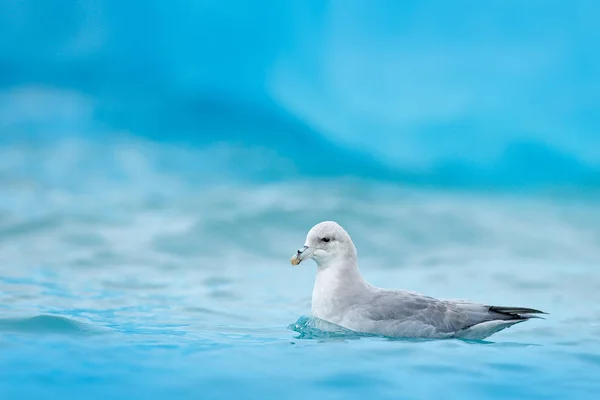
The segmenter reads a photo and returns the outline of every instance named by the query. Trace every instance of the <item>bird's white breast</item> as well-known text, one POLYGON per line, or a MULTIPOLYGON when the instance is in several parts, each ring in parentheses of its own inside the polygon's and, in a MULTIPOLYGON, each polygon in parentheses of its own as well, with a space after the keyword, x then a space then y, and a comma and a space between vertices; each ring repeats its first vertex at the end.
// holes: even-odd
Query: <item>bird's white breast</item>
POLYGON ((318 269, 312 295, 312 313, 315 317, 339 324, 347 317, 347 313, 352 309, 356 301, 356 296, 365 290, 365 282, 359 274, 357 269, 353 268, 337 268, 334 266, 318 267, 318 269))

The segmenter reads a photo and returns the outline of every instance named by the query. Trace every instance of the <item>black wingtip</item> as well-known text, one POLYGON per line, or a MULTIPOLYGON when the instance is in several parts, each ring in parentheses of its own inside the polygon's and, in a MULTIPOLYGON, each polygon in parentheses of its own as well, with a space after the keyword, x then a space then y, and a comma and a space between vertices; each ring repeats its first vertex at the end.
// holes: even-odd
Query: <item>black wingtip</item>
POLYGON ((512 307, 494 306, 490 306, 489 310, 493 312, 504 314, 519 316, 523 314, 544 314, 549 315, 545 312, 540 310, 530 308, 518 307, 512 307))

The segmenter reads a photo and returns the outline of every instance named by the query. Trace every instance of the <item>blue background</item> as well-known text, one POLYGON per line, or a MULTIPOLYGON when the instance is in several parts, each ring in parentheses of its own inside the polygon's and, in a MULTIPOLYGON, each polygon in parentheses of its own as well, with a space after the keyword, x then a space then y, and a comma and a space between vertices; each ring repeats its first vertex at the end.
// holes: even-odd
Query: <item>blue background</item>
POLYGON ((268 149, 291 162, 288 167, 250 175, 255 178, 284 178, 301 175, 349 175, 441 185, 594 185, 598 184, 599 150, 600 57, 596 49, 600 34, 594 20, 599 8, 594 1, 493 1, 489 2, 387 1, 370 2, 266 1, 261 3, 208 1, 146 2, 90 1, 21 1, 0 4, 0 82, 4 88, 2 137, 16 140, 27 138, 56 140, 57 136, 98 136, 119 131, 156 140, 206 146, 218 141, 268 149), (336 166, 324 167, 330 158, 336 159, 336 166))

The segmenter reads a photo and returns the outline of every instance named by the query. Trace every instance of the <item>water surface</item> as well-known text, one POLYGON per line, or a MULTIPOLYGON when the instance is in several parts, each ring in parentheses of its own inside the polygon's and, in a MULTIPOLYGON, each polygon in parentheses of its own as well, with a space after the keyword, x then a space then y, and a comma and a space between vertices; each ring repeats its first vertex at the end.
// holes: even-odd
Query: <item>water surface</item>
POLYGON ((517 194, 440 190, 340 178, 311 178, 264 183, 225 180, 210 184, 158 168, 151 145, 141 141, 131 147, 72 143, 39 151, 5 146, 0 195, 0 366, 0 395, 4 398, 218 398, 391 398, 496 398, 593 399, 600 393, 600 271, 600 208, 594 195, 541 193, 517 194), (348 230, 357 245, 362 273, 374 285, 409 289, 443 298, 461 298, 493 304, 534 307, 550 313, 545 320, 534 320, 512 327, 480 342, 453 340, 402 340, 324 332, 310 324, 310 297, 316 268, 309 262, 293 268, 288 262, 312 225, 324 219, 335 219, 348 230), (117 163, 94 169, 108 153, 117 163))

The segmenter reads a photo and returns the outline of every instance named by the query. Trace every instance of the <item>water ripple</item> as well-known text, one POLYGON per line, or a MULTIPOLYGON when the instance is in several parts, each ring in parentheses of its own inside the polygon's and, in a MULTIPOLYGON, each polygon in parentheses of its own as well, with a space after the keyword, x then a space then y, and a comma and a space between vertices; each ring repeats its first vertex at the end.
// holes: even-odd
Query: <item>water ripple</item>
POLYGON ((52 334, 75 335, 88 335, 102 333, 99 329, 95 328, 88 324, 64 317, 55 315, 38 315, 38 316, 23 318, 8 318, 0 319, 0 332, 11 333, 38 334, 52 334))

